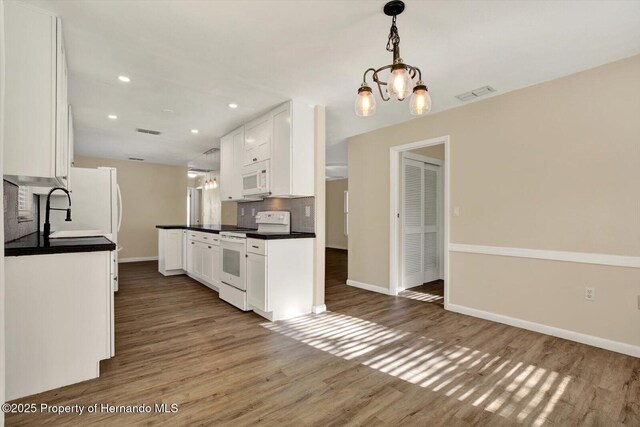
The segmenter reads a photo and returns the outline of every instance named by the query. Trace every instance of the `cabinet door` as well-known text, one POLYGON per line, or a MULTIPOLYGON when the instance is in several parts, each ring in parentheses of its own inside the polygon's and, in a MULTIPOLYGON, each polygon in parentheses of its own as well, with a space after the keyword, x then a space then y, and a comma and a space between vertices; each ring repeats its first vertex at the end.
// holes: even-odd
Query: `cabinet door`
POLYGON ((291 161, 292 134, 291 129, 292 124, 291 115, 291 106, 289 102, 272 110, 273 122, 273 148, 271 175, 271 191, 273 195, 282 196, 286 196, 291 195, 292 186, 291 161))
POLYGON ((182 230, 165 230, 165 246, 164 250, 165 254, 165 270, 171 270, 182 269, 182 230))
POLYGON ((271 115, 270 113, 245 125, 244 151, 243 153, 244 161, 243 165, 248 165, 269 159, 270 157, 272 130, 272 124, 271 115))
POLYGON ((213 284, 213 246, 209 245, 203 244, 202 249, 203 256, 202 271, 202 279, 209 284, 213 284))
POLYGON ((221 252, 219 246, 213 246, 212 248, 213 270, 212 275, 213 283, 217 285, 220 283, 221 258, 221 252))
POLYGON ((266 263, 266 257, 264 256, 251 253, 247 253, 247 296, 248 304, 253 307, 266 312, 269 311, 267 296, 266 263))
POLYGON ((225 201, 242 200, 242 154, 244 142, 244 127, 242 127, 221 138, 220 177, 220 182, 221 200, 225 201))
POLYGON ((56 111, 57 129, 55 141, 55 175, 58 179, 61 186, 66 187, 69 173, 69 167, 68 122, 67 70, 66 54, 63 39, 61 22, 58 19, 57 26, 57 91, 57 109, 56 111))
POLYGON ((196 277, 201 278, 203 274, 203 252, 202 244, 198 242, 194 242, 193 249, 193 273, 196 277))
POLYGON ((195 242, 193 241, 188 241, 187 250, 187 254, 186 271, 190 274, 194 275, 194 268, 195 246, 195 242))
POLYGON ((187 239, 187 232, 186 230, 182 230, 182 243, 183 247, 182 256, 182 267, 181 267, 184 271, 188 271, 187 265, 188 255, 188 248, 189 242, 187 239))
POLYGON ((4 91, 4 147, 3 158, 5 175, 29 177, 54 178, 55 168, 55 151, 57 94, 56 81, 56 42, 57 20, 48 13, 19 2, 4 2, 4 60, 6 65, 4 91))

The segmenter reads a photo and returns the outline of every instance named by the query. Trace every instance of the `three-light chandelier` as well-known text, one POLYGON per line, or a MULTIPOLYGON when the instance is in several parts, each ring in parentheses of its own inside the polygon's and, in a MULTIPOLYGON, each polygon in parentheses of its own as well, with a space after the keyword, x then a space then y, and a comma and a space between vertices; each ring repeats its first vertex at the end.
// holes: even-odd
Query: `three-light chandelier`
POLYGON ((404 63, 400 55, 400 39, 396 23, 397 15, 401 14, 406 6, 399 0, 394 0, 387 3, 383 9, 385 14, 392 17, 392 23, 387 43, 386 50, 393 53, 393 63, 376 69, 372 68, 367 69, 363 76, 363 82, 358 90, 358 94, 355 104, 355 111, 358 116, 366 117, 375 114, 376 108, 376 102, 371 89, 366 80, 368 73, 372 72, 372 79, 377 84, 380 95, 383 101, 394 99, 401 101, 410 95, 410 112, 414 115, 422 115, 428 113, 431 109, 431 98, 427 87, 422 80, 422 74, 419 68, 404 63), (383 81, 380 73, 389 69, 387 80, 383 81), (414 86, 413 81, 417 75, 417 80, 414 86), (383 91, 383 86, 387 87, 383 91))

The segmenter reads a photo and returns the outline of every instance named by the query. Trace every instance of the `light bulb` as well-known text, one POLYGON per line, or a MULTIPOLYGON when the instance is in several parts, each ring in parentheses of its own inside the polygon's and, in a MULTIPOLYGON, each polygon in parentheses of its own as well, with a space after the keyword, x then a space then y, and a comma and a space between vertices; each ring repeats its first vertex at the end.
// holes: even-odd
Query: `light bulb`
POLYGON ((364 82, 361 87, 358 89, 358 93, 355 104, 355 111, 357 116, 364 117, 370 116, 374 114, 376 109, 376 102, 370 88, 364 82))
POLYGON ((212 184, 212 188, 214 189, 218 188, 218 184, 216 179, 214 177, 212 184))
POLYGON ((390 97, 401 101, 402 100, 410 95, 412 91, 412 86, 411 77, 405 65, 403 64, 395 64, 392 68, 387 83, 387 91, 390 97))
POLYGON ((411 114, 416 115, 421 115, 430 112, 432 104, 430 95, 426 86, 420 81, 419 81, 415 87, 411 96, 410 103, 410 110, 411 114))

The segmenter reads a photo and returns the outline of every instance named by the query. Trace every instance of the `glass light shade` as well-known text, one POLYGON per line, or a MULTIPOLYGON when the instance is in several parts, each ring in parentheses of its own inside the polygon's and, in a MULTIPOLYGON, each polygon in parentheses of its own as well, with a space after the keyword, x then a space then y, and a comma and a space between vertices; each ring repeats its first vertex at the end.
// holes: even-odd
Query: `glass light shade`
POLYGON ((421 115, 430 112, 432 104, 430 94, 425 86, 417 86, 413 92, 410 99, 410 110, 411 114, 416 115, 421 115))
POLYGON ((375 114, 376 108, 376 102, 374 97, 369 87, 363 86, 358 91, 358 95, 356 99, 355 105, 355 109, 356 115, 362 117, 371 116, 375 114))
POLYGON ((412 84, 411 77, 406 67, 402 66, 392 70, 389 74, 389 77, 387 83, 387 91, 390 97, 401 101, 402 100, 411 95, 413 89, 412 84))
POLYGON ((218 184, 217 179, 214 178, 212 184, 212 188, 214 189, 218 188, 218 184))

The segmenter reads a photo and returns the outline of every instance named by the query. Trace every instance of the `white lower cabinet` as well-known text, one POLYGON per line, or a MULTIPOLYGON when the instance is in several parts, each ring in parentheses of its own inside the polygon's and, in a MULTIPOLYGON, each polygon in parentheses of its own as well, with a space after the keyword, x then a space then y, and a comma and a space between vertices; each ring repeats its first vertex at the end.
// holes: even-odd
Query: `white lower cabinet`
POLYGON ((288 319, 301 315, 311 313, 313 304, 313 245, 314 239, 297 239, 263 240, 249 238, 247 242, 247 300, 250 308, 260 315, 272 321, 288 319))
POLYGON ((265 312, 271 311, 269 309, 267 297, 267 289, 266 260, 266 256, 248 252, 247 255, 247 261, 246 265, 247 273, 247 292, 248 304, 253 307, 265 312))
POLYGON ((159 272, 166 276, 180 274, 184 274, 183 259, 184 249, 183 251, 184 239, 184 234, 182 229, 159 229, 159 236, 158 252, 159 258, 159 272))

